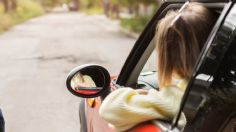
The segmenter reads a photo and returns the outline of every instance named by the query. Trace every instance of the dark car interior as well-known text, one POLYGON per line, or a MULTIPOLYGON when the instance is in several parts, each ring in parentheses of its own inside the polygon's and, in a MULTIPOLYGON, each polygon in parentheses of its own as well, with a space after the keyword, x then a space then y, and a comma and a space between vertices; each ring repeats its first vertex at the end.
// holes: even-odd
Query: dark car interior
POLYGON ((187 118, 188 122, 185 131, 197 132, 198 131, 206 132, 211 131, 235 131, 235 124, 231 123, 235 120, 236 107, 235 98, 236 97, 235 82, 236 78, 235 73, 235 45, 236 41, 235 36, 235 30, 233 25, 229 26, 230 24, 229 20, 225 21, 220 29, 217 33, 215 38, 212 43, 213 43, 209 49, 210 49, 205 57, 206 58, 203 62, 191 87, 191 89, 185 103, 183 110, 187 118), (204 78, 200 78, 199 75, 204 75, 204 78), (224 39, 226 41, 220 41, 224 39))
MULTIPOLYGON (((231 127, 236 125, 232 123, 229 123, 235 121, 236 115, 236 104, 235 100, 236 94, 236 88, 235 83, 236 79, 235 72, 235 66, 236 58, 235 54, 236 46, 234 45, 229 46, 229 50, 223 59, 222 62, 217 71, 216 74, 208 77, 210 78, 204 81, 202 80, 196 80, 191 91, 186 104, 184 108, 184 112, 186 115, 188 121, 188 125, 186 127, 186 131, 203 131, 216 130, 220 129, 224 131, 231 129, 236 129, 231 127), (204 127, 200 125, 204 123, 204 127), (210 125, 214 123, 214 126, 210 125)), ((236 42, 234 38, 233 45, 236 42)))

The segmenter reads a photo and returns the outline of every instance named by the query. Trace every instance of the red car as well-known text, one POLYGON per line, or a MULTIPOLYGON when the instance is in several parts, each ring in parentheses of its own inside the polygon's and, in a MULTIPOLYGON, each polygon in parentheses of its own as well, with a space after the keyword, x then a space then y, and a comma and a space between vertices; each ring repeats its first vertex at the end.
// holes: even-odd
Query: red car
MULTIPOLYGON (((207 40, 195 67, 181 103, 179 111, 173 120, 169 121, 155 121, 145 122, 138 125, 130 130, 132 132, 156 132, 160 131, 177 132, 183 131, 190 132, 217 132, 221 131, 226 132, 236 132, 236 7, 235 0, 195 0, 202 3, 209 8, 217 13, 219 17, 207 40), (187 119, 187 123, 184 129, 182 131, 177 125, 181 112, 183 112, 187 119)), ((155 59, 153 38, 155 33, 155 27, 158 21, 171 9, 177 9, 181 7, 185 1, 181 0, 166 0, 161 6, 138 39, 123 67, 118 77, 110 77, 110 76, 106 69, 98 65, 89 64, 77 67, 69 73, 66 84, 69 91, 74 95, 85 98, 81 102, 79 107, 81 128, 81 132, 112 132, 113 130, 109 128, 107 122, 100 118, 98 111, 103 99, 112 91, 126 86, 136 89, 144 87, 148 89, 158 89, 158 84, 156 80, 155 59), (77 73, 90 76, 98 88, 87 87, 85 92, 77 92, 71 85, 71 80, 77 73)))

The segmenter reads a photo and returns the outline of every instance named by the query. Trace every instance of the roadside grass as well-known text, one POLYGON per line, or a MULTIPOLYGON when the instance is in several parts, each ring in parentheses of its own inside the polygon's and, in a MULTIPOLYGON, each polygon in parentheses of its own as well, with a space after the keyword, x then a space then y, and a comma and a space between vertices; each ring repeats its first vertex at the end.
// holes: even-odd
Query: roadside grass
POLYGON ((121 27, 126 29, 132 32, 139 33, 142 31, 143 31, 143 30, 150 19, 150 17, 144 16, 133 16, 135 17, 127 18, 120 18, 120 23, 121 27))
POLYGON ((13 24, 12 20, 9 15, 3 14, 1 14, 0 17, 0 33, 10 28, 13 24))
POLYGON ((2 3, 0 3, 0 14, 3 14, 4 10, 2 3))
POLYGON ((100 7, 93 7, 89 8, 82 9, 83 13, 84 12, 88 15, 92 15, 103 14, 103 9, 100 7))
POLYGON ((4 9, 1 3, 0 6, 0 32, 6 31, 7 30, 13 26, 17 24, 21 23, 31 18, 42 15, 44 12, 43 8, 36 2, 31 0, 18 0, 18 6, 16 10, 15 11, 11 11, 8 13, 4 13, 4 9))

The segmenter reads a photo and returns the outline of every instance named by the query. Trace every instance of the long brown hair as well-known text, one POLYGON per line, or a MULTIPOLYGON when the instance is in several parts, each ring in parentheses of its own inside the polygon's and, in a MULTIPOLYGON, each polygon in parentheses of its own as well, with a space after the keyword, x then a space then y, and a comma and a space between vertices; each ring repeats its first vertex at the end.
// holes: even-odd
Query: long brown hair
POLYGON ((196 61, 207 38, 216 20, 216 14, 211 11, 199 3, 191 2, 193 3, 189 3, 180 13, 178 10, 168 12, 166 16, 162 19, 160 21, 157 26, 156 36, 157 61, 157 65, 158 77, 160 88, 171 84, 172 78, 173 73, 177 74, 179 77, 184 79, 189 78, 196 61))

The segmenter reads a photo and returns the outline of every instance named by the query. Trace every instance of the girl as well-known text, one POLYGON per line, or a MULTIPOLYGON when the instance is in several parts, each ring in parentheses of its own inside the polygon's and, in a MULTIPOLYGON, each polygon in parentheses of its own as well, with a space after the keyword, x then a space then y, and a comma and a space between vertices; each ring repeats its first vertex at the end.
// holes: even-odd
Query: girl
MULTIPOLYGON (((155 35, 157 59, 157 66, 159 87, 160 91, 155 90, 153 89, 148 91, 142 90, 136 90, 129 88, 121 88, 108 95, 101 105, 99 112, 102 118, 106 120, 113 129, 117 131, 125 131, 133 127, 138 124, 149 120, 158 119, 171 121, 178 111, 182 96, 185 90, 187 82, 191 74, 196 61, 207 38, 216 20, 216 15, 200 3, 192 3, 186 2, 180 10, 168 12, 164 18, 160 20, 157 26, 155 35), (178 85, 172 85, 172 77, 181 81, 178 85)), ((178 124, 182 129, 187 122, 183 113, 178 124)))

